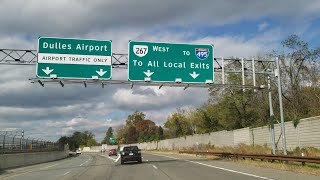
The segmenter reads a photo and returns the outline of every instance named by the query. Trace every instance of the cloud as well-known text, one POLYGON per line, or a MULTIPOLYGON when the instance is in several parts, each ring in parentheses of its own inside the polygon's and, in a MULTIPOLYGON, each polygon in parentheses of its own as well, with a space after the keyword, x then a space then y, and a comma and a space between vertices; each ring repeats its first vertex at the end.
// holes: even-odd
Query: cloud
POLYGON ((22 2, 18 0, 3 0, 0 9, 0 23, 3 25, 0 32, 11 34, 17 33, 24 34, 36 34, 44 36, 57 36, 62 35, 73 36, 77 36, 96 31, 111 29, 115 30, 120 28, 124 29, 128 28, 133 29, 155 29, 165 26, 183 26, 187 27, 200 26, 203 24, 216 26, 234 23, 243 20, 255 20, 267 16, 273 16, 285 19, 287 21, 301 19, 308 17, 315 19, 319 17, 320 2, 316 0, 311 0, 306 3, 299 0, 275 1, 277 0, 261 1, 252 0, 240 1, 204 0, 195 5, 193 0, 183 0, 173 1, 169 0, 157 1, 140 0, 134 1, 127 0, 115 1, 93 0, 89 2, 82 0, 65 0, 45 1, 31 0, 22 2))
POLYGON ((265 22, 264 22, 258 25, 258 31, 262 31, 266 29, 268 26, 269 28, 269 24, 265 22))

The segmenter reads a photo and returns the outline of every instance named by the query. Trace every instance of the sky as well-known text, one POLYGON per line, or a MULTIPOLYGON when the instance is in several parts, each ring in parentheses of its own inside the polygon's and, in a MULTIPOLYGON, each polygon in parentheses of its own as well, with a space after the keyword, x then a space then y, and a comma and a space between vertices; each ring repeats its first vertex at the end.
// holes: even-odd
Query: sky
MULTIPOLYGON (((215 57, 239 57, 250 58, 281 48, 281 42, 292 34, 296 34, 309 43, 311 47, 319 47, 320 13, 320 0, 270 0, 266 1, 254 0, 174 0, 152 0, 89 0, 30 0, 26 1, 14 0, 0 0, 0 49, 36 49, 38 36, 108 40, 112 40, 114 53, 127 53, 128 40, 180 43, 215 44, 215 57)), ((23 129, 26 137, 55 141, 61 136, 69 135, 76 131, 88 130, 94 133, 98 141, 102 140, 106 131, 109 126, 115 127, 124 123, 127 116, 137 110, 145 112, 147 118, 153 120, 159 125, 163 125, 167 117, 178 108, 195 108, 206 102, 208 98, 208 90, 201 88, 190 88, 186 90, 175 87, 163 87, 159 91, 158 87, 136 86, 132 89, 127 85, 109 85, 103 89, 99 86, 90 85, 85 89, 83 85, 69 84, 63 88, 58 84, 49 84, 42 87, 38 84, 32 84, 28 79, 36 76, 35 66, 18 66, 0 65, 0 129, 12 128, 23 129)), ((113 69, 113 79, 126 79, 127 74, 126 70, 113 69)))

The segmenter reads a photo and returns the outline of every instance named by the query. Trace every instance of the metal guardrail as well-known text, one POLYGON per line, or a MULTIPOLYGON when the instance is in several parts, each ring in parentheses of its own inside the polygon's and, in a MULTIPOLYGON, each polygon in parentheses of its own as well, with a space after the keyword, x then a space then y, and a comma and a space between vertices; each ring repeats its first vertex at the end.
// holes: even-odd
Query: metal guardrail
POLYGON ((62 144, 57 143, 48 141, 40 140, 29 138, 24 138, 13 136, 4 135, 0 135, 0 154, 24 153, 31 152, 37 152, 58 151, 63 151, 64 149, 64 145, 62 144))
POLYGON ((215 152, 195 151, 179 151, 179 153, 189 154, 204 155, 212 155, 219 156, 223 158, 235 158, 239 159, 240 158, 244 159, 249 158, 253 160, 254 159, 260 159, 261 161, 266 160, 268 160, 272 162, 274 161, 285 162, 290 162, 288 161, 295 162, 300 162, 304 165, 306 163, 311 163, 320 164, 320 158, 312 157, 307 157, 293 156, 273 155, 253 154, 249 154, 233 153, 219 152, 215 152))

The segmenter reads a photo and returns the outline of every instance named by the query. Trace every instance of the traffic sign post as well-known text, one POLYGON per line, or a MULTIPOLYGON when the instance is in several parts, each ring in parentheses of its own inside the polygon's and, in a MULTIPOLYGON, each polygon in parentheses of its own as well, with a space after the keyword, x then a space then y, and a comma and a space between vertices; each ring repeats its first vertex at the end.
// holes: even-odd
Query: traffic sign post
POLYGON ((128 81, 165 82, 188 83, 203 83, 212 84, 214 81, 214 49, 213 45, 197 44, 174 44, 170 43, 148 42, 129 41, 128 66, 128 81))
POLYGON ((38 41, 37 75, 37 77, 42 78, 50 78, 91 79, 99 79, 106 80, 111 79, 112 71, 111 73, 112 68, 111 64, 112 54, 111 41, 108 40, 106 41, 83 39, 60 38, 46 37, 40 37, 38 41))

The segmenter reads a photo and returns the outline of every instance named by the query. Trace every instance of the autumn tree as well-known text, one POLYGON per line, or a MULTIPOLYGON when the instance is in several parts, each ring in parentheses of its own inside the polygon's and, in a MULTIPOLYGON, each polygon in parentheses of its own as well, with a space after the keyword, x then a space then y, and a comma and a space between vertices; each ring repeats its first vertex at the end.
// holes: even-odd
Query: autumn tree
POLYGON ((278 56, 280 61, 280 65, 282 81, 282 87, 283 91, 282 96, 284 99, 284 106, 285 110, 286 120, 293 120, 296 125, 298 123, 299 119, 315 115, 319 115, 320 111, 315 111, 314 107, 320 105, 317 103, 320 99, 319 88, 319 62, 320 48, 311 49, 308 43, 302 40, 296 35, 292 35, 282 42, 283 50, 278 52, 276 51, 273 53, 278 56), (318 101, 313 102, 312 99, 317 99, 318 101))
POLYGON ((131 125, 128 129, 128 133, 126 135, 126 144, 130 144, 138 142, 137 141, 137 137, 138 137, 136 129, 136 127, 132 126, 131 125))

